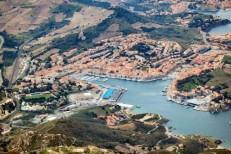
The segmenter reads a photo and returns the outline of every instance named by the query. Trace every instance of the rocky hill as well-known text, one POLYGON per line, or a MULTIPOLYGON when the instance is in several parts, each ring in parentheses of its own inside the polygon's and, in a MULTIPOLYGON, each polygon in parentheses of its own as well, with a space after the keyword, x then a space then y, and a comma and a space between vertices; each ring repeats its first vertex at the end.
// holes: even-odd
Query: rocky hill
POLYGON ((77 113, 73 116, 66 119, 62 119, 45 123, 28 130, 17 130, 10 134, 0 137, 0 148, 1 152, 31 152, 35 151, 43 153, 46 151, 61 151, 67 148, 70 150, 75 150, 82 146, 82 150, 89 150, 89 146, 96 146, 102 149, 109 149, 105 151, 133 153, 138 152, 146 153, 150 151, 155 151, 159 149, 167 150, 172 152, 180 150, 183 153, 187 153, 193 149, 196 152, 201 152, 208 147, 214 148, 218 146, 215 144, 219 142, 208 137, 196 136, 178 136, 170 135, 162 125, 164 121, 157 118, 151 118, 155 115, 146 114, 130 115, 131 120, 121 121, 120 124, 113 126, 107 126, 104 119, 96 118, 99 117, 115 114, 115 108, 112 106, 106 106, 104 107, 98 107, 84 110, 77 113))

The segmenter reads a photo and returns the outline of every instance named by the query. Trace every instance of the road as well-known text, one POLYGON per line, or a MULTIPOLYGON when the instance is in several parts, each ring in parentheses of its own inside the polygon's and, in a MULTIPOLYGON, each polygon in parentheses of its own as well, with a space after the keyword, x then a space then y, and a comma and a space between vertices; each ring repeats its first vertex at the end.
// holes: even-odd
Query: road
POLYGON ((0 37, 0 51, 2 48, 4 43, 4 39, 1 35, 0 37))
POLYGON ((158 124, 154 129, 150 130, 147 134, 151 134, 151 132, 153 132, 157 129, 159 128, 158 124))
POLYGON ((204 43, 211 46, 211 44, 207 41, 206 37, 206 33, 202 31, 201 32, 204 43))
MULTIPOLYGON (((17 72, 18 74, 20 60, 19 59, 20 53, 23 49, 23 46, 32 40, 34 39, 29 39, 20 46, 18 51, 17 52, 17 57, 14 62, 13 65, 13 69, 12 74, 9 80, 8 88, 12 88, 12 84, 15 82, 14 79, 17 79, 17 74, 18 76, 17 72)), ((6 121, 11 121, 12 118, 19 112, 20 108, 20 102, 11 94, 10 94, 16 104, 16 109, 12 112, 10 116, 3 120, 6 121)))
POLYGON ((9 80, 9 84, 8 87, 11 88, 14 81, 14 78, 16 78, 19 67, 19 53, 17 50, 17 57, 14 62, 13 65, 13 69, 12 74, 9 80))
POLYGON ((11 88, 13 83, 15 82, 14 79, 16 80, 18 76, 19 64, 20 61, 19 60, 20 53, 23 51, 23 46, 27 44, 28 43, 34 39, 32 38, 28 40, 21 45, 19 46, 18 50, 17 57, 14 62, 13 70, 12 74, 10 78, 8 87, 11 88))

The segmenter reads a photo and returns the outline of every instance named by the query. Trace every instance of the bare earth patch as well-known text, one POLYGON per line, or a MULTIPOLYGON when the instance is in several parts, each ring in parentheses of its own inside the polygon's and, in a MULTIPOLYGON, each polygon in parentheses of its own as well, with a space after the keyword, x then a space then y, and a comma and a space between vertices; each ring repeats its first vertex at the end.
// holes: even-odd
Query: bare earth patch
POLYGON ((142 28, 140 27, 151 28, 158 28, 163 27, 161 25, 152 23, 142 23, 139 22, 132 24, 132 27, 139 30, 142 28))
POLYGON ((59 13, 55 15, 55 21, 58 22, 62 22, 66 16, 66 15, 62 13, 59 13))

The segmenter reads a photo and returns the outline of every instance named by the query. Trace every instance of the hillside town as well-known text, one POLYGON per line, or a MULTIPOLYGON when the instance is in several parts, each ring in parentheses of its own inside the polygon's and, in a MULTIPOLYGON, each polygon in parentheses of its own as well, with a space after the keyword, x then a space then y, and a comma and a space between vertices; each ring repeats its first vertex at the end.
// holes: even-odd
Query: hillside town
POLYGON ((41 79, 39 78, 48 79, 61 78, 72 73, 76 72, 94 75, 117 78, 132 80, 143 81, 154 80, 165 76, 176 68, 180 65, 185 63, 188 59, 193 58, 198 54, 203 53, 211 49, 209 46, 203 45, 193 45, 187 50, 183 51, 180 45, 175 42, 167 41, 157 41, 149 38, 143 34, 132 34, 126 37, 121 36, 115 37, 98 42, 96 47, 85 52, 75 55, 78 50, 74 49, 64 54, 69 56, 69 58, 65 65, 64 62, 64 57, 60 55, 55 54, 50 57, 50 61, 46 61, 40 65, 38 60, 33 60, 30 71, 32 75, 27 77, 33 79, 41 79))
POLYGON ((179 153, 186 154, 230 152, 231 138, 229 133, 231 121, 229 114, 213 114, 220 112, 231 111, 231 32, 227 33, 226 28, 229 30, 231 22, 227 16, 230 12, 231 5, 230 0, 162 0, 56 0, 18 0, 0 1, 0 153, 14 152, 29 153, 60 153, 68 149, 80 153, 88 153, 93 150, 116 153, 179 153), (226 14, 226 16, 218 15, 217 12, 226 14), (205 113, 197 111, 211 112, 205 113), (169 118, 170 122, 166 124, 169 118))
POLYGON ((228 72, 230 68, 229 63, 228 65, 223 62, 224 56, 226 54, 228 54, 228 52, 224 52, 218 51, 220 52, 214 52, 198 56, 191 62, 191 66, 184 68, 184 73, 181 73, 169 86, 166 90, 167 94, 166 94, 168 99, 183 105, 189 105, 195 107, 194 109, 202 111, 208 111, 213 112, 226 111, 230 109, 230 105, 231 101, 229 98, 225 99, 224 95, 221 91, 217 91, 217 88, 214 83, 210 86, 207 85, 203 86, 196 86, 192 90, 188 91, 183 91, 179 90, 179 81, 189 78, 193 76, 199 76, 207 73, 204 72, 207 72, 221 68, 225 68, 228 72), (215 101, 216 99, 220 100, 217 98, 224 98, 219 101, 215 101))

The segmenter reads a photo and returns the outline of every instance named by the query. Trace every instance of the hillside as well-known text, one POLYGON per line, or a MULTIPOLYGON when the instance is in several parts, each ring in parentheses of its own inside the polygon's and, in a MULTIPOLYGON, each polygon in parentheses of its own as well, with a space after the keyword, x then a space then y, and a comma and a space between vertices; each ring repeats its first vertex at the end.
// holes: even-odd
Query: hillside
POLYGON ((213 69, 208 69, 201 72, 200 74, 194 75, 193 74, 187 77, 177 81, 177 85, 176 86, 178 90, 178 91, 192 93, 198 93, 194 96, 191 94, 187 95, 190 97, 202 96, 206 96, 211 95, 211 99, 207 100, 208 111, 215 112, 229 110, 230 106, 231 92, 231 84, 230 80, 231 76, 231 68, 230 66, 231 62, 231 58, 230 54, 228 54, 223 56, 221 66, 218 67, 213 69), (201 90, 201 95, 200 93, 201 90), (204 93, 206 92, 207 94, 204 93))
POLYGON ((117 152, 124 149, 131 153, 135 151, 146 152, 156 150, 160 148, 165 149, 172 147, 174 152, 174 147, 183 144, 184 146, 180 148, 182 153, 188 153, 193 147, 195 152, 203 151, 203 149, 209 146, 212 147, 216 147, 215 141, 208 137, 196 136, 187 136, 183 137, 179 136, 172 136, 167 133, 165 128, 162 125, 164 121, 157 118, 153 119, 151 115, 150 119, 145 118, 145 122, 141 122, 143 118, 150 115, 148 114, 132 115, 130 120, 126 120, 115 126, 107 126, 104 120, 95 117, 111 115, 123 110, 117 107, 109 106, 105 106, 103 107, 99 107, 83 110, 78 112, 70 118, 57 120, 45 123, 28 130, 17 130, 10 134, 0 137, 0 146, 2 152, 12 152, 25 151, 29 152, 34 151, 38 151, 41 149, 55 149, 57 146, 65 148, 66 146, 70 149, 73 147, 79 147, 96 146, 103 149, 109 149, 112 151, 117 152))

